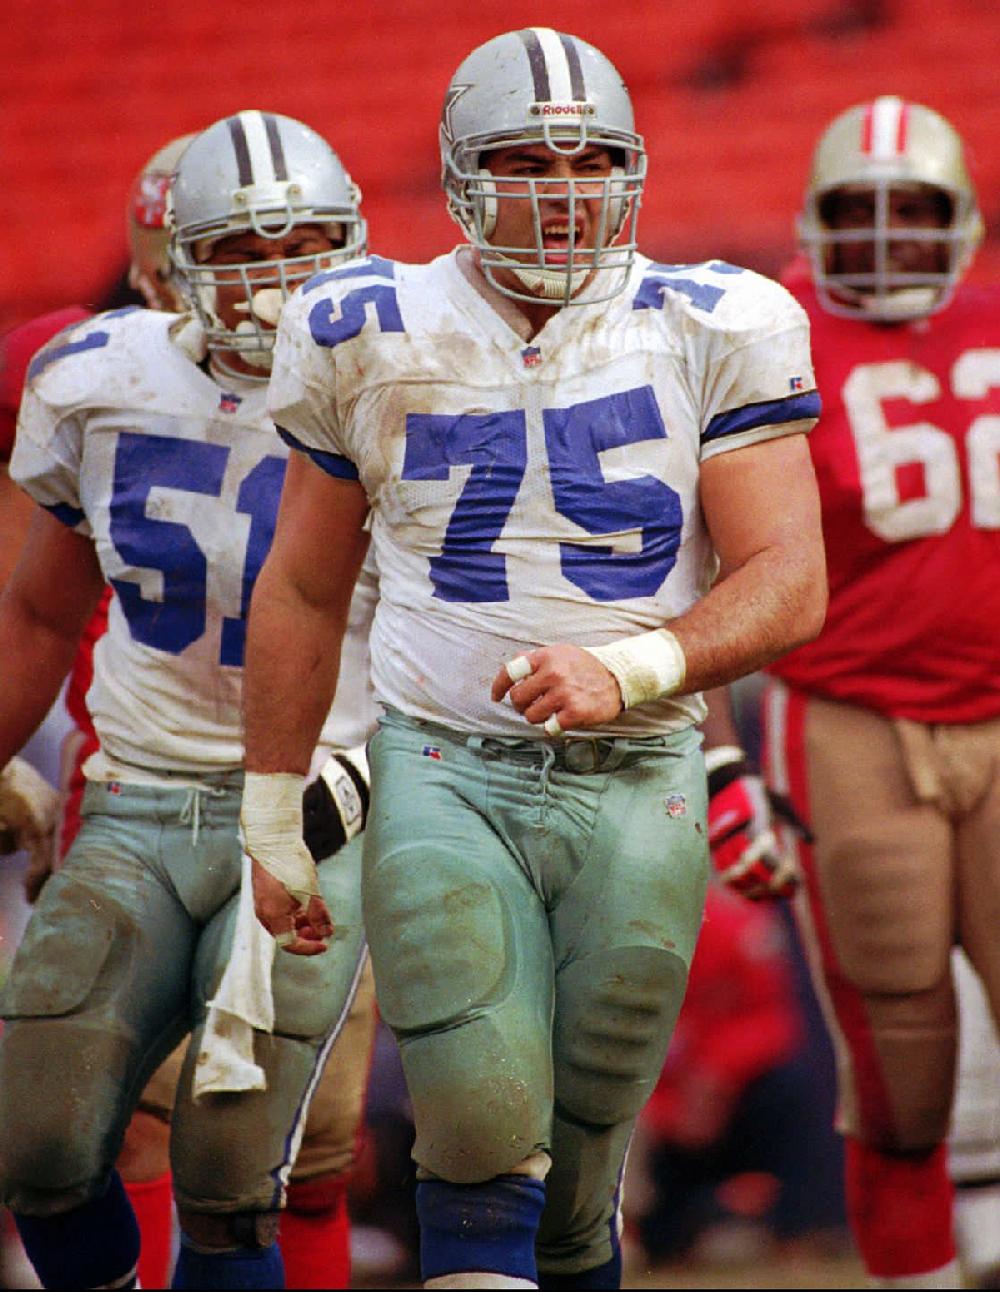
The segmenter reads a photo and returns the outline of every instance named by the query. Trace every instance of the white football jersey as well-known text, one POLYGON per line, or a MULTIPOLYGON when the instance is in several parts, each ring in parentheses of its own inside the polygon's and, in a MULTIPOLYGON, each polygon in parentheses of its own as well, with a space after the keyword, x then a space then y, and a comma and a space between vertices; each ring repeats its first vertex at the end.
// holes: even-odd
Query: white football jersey
MULTIPOLYGON (((86 700, 106 758, 114 766, 192 777, 239 767, 242 761, 241 687, 247 613, 255 579, 271 544, 288 453, 267 416, 264 385, 221 386, 175 342, 185 318, 136 308, 106 313, 61 334, 33 359, 19 420, 10 473, 39 503, 66 524, 93 540, 104 576, 114 589, 107 631, 94 650, 94 679, 86 700)), ((367 641, 376 592, 370 565, 354 599, 337 703, 323 730, 322 744, 348 748, 366 740, 376 714, 370 691, 367 641)))
MULTIPOLYGON (((301 289, 283 311, 270 386, 269 408, 273 421, 332 475, 360 479, 370 499, 380 596, 371 646, 376 697, 412 716, 466 731, 541 737, 509 704, 490 701, 490 683, 503 662, 524 651, 558 641, 595 646, 663 626, 706 593, 718 568, 697 498, 700 463, 711 455, 811 427, 818 412, 805 313, 784 289, 765 277, 721 263, 671 267, 638 258, 625 291, 608 302, 562 309, 527 345, 465 278, 453 252, 426 265, 401 265, 377 257, 317 276, 301 289)), ((641 735, 675 731, 705 715, 700 696, 688 695, 639 706, 604 728, 608 733, 641 735)))

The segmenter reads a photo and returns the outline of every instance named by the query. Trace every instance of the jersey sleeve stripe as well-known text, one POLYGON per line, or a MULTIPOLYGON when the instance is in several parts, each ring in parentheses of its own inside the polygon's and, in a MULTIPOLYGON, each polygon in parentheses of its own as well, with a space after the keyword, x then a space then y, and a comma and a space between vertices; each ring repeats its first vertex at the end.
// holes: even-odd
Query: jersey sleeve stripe
POLYGON ((306 454, 313 462, 330 475, 338 478, 354 480, 360 479, 358 469, 349 459, 341 455, 316 449, 305 445, 280 426, 276 428, 281 439, 292 449, 306 454))
POLYGON ((86 335, 79 340, 55 345, 50 343, 37 352, 27 368, 27 380, 33 380, 50 365, 64 357, 74 354, 104 347, 109 343, 110 335, 107 331, 96 331, 86 335))
POLYGON ((66 504, 43 504, 44 509, 69 528, 75 528, 85 520, 85 511, 66 504))
POLYGON ((818 390, 798 392, 785 398, 746 405, 739 408, 727 410, 713 416, 700 438, 703 444, 731 435, 760 427, 817 418, 822 410, 818 390))

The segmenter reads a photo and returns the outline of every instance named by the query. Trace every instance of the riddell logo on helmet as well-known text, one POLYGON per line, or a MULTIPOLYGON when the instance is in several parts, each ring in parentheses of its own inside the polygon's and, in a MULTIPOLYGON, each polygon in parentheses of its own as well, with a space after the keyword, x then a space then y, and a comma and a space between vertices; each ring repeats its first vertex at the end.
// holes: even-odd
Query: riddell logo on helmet
POLYGON ((595 111, 594 105, 589 103, 576 101, 570 102, 536 102, 531 105, 530 114, 551 117, 578 117, 593 115, 595 111))

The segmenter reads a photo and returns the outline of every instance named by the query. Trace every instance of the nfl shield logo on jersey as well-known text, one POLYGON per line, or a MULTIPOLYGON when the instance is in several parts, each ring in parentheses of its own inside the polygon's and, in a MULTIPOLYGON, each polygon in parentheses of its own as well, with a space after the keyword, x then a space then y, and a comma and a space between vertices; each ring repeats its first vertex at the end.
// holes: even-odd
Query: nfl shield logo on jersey
POLYGON ((442 759, 441 748, 435 745, 425 744, 422 748, 422 756, 438 761, 442 759))
POLYGON ((684 795, 678 794, 674 794, 668 796, 665 800, 665 805, 668 816, 672 818, 678 818, 686 815, 686 800, 684 795))
POLYGON ((219 411, 227 413, 235 413, 242 401, 241 397, 232 392, 223 392, 220 397, 219 406, 219 411))

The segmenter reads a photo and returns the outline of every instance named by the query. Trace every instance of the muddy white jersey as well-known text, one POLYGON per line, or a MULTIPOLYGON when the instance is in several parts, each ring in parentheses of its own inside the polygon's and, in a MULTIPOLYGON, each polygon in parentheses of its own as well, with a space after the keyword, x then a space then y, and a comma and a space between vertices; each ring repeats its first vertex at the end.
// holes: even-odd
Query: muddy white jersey
MULTIPOLYGON (((107 631, 94 649, 94 679, 86 699, 106 759, 116 766, 191 776, 236 768, 242 763, 241 688, 247 614, 254 582, 272 539, 288 454, 266 414, 264 385, 221 386, 203 371, 182 346, 193 326, 183 317, 129 308, 96 317, 57 337, 32 360, 19 420, 10 474, 44 507, 66 525, 93 540, 104 577, 114 590, 107 631)), ((350 747, 365 740, 375 714, 368 677, 367 637, 376 592, 370 566, 359 586, 344 652, 344 686, 321 736, 323 745, 350 747)))
MULTIPOLYGON (((749 271, 718 262, 670 267, 638 257, 625 290, 608 302, 560 309, 527 345, 466 278, 453 252, 426 265, 404 265, 376 258, 314 277, 283 311, 270 386, 269 411, 287 439, 335 476, 360 479, 371 503, 380 592, 372 643, 375 696, 406 713, 466 731, 542 737, 507 704, 492 703, 489 684, 503 662, 524 651, 559 641, 594 646, 663 626, 705 594, 718 567, 697 498, 700 463, 712 455, 811 427, 818 412, 804 312, 782 287, 749 271)), ((654 734, 678 729, 703 717, 702 698, 690 694, 639 706, 601 729, 614 734, 654 734)))

